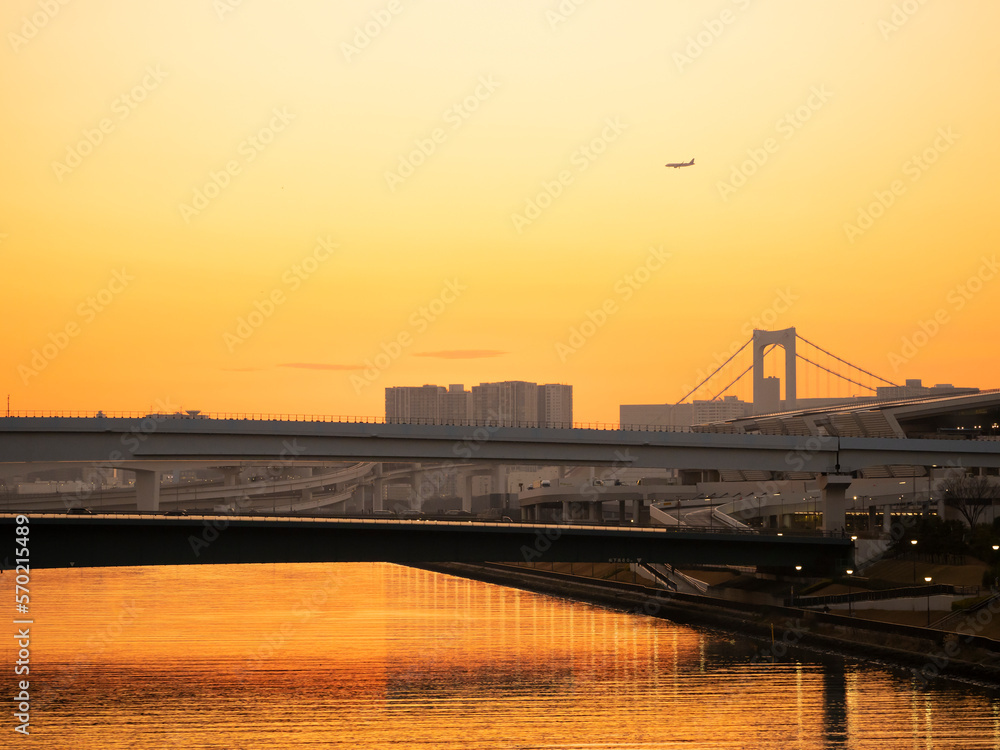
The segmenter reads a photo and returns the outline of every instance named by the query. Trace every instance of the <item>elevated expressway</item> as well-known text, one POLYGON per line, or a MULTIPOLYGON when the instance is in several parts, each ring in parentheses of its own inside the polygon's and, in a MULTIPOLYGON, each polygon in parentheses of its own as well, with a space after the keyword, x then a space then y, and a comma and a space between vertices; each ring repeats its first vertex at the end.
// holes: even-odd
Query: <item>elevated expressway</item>
POLYGON ((922 466, 942 465, 1000 468, 1000 441, 728 433, 723 432, 569 429, 475 425, 429 425, 340 422, 193 418, 185 415, 148 415, 138 418, 80 417, 0 417, 0 464, 120 467, 136 472, 139 508, 154 509, 158 503, 159 473, 186 462, 256 462, 289 466, 327 461, 480 463, 806 472, 818 475, 826 529, 844 527, 844 494, 855 473, 870 467, 900 464, 922 466))

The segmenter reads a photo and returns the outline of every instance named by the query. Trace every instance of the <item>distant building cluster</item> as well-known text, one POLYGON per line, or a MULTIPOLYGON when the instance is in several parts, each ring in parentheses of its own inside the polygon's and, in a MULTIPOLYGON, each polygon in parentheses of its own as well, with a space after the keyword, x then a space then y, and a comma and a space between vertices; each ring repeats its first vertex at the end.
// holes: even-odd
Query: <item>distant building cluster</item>
POLYGON ((572 386, 559 384, 539 384, 523 381, 507 381, 492 383, 483 383, 468 390, 461 384, 453 384, 446 387, 434 385, 389 387, 385 388, 385 417, 390 422, 422 422, 436 424, 453 424, 465 422, 486 423, 509 426, 571 427, 573 422, 572 386))
POLYGON ((780 380, 776 378, 764 378, 762 404, 744 401, 735 396, 727 396, 720 400, 696 400, 691 403, 620 405, 620 421, 621 425, 676 427, 687 427, 744 418, 757 414, 777 412, 785 410, 823 408, 845 405, 872 403, 879 401, 968 394, 978 392, 977 388, 957 387, 947 384, 924 386, 919 379, 907 380, 903 386, 891 386, 877 387, 875 395, 849 398, 797 398, 793 405, 779 398, 780 380))

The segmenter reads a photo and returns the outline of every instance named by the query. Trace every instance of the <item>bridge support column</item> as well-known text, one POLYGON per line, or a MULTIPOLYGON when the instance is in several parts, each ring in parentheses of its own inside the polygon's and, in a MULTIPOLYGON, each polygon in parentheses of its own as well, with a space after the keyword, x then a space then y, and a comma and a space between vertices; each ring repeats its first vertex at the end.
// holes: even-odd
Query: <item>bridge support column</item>
POLYGON ((619 523, 624 523, 625 519, 626 500, 618 500, 618 511, 619 523))
POLYGON ((561 502, 562 508, 562 523, 569 523, 571 520, 571 504, 569 500, 564 500, 561 502))
POLYGON ((158 511, 160 494, 160 472, 153 470, 143 470, 135 469, 136 481, 137 509, 147 511, 158 511))
POLYGON ((886 506, 883 511, 883 530, 885 534, 890 534, 892 530, 892 515, 890 506, 886 506))
POLYGON ((850 475, 822 475, 817 479, 821 490, 821 504, 823 516, 822 530, 827 531, 840 531, 846 534, 846 490, 853 480, 850 475))
POLYGON ((359 483, 355 488, 352 494, 350 504, 354 506, 354 509, 361 513, 365 513, 367 509, 365 501, 365 486, 359 483))
POLYGON ((499 493, 505 496, 507 492, 507 476, 506 467, 502 465, 499 465, 495 467, 491 477, 492 492, 499 493))
POLYGON ((240 475, 242 471, 242 467, 219 467, 224 476, 224 486, 230 487, 239 484, 240 475))
POLYGON ((465 476, 462 484, 461 507, 463 511, 472 513, 472 503, 473 491, 474 475, 470 474, 465 476))
POLYGON ((633 523, 639 525, 642 521, 642 512, 643 504, 642 500, 632 500, 632 515, 633 523))
POLYGON ((601 521, 603 514, 602 510, 603 506, 602 502, 592 502, 588 503, 589 517, 589 521, 601 521))
POLYGON ((373 511, 379 511, 384 510, 384 488, 385 480, 381 479, 376 479, 373 483, 373 499, 372 503, 373 511))
POLYGON ((425 471, 418 471, 413 474, 411 485, 410 500, 411 509, 421 511, 426 497, 427 482, 425 471))

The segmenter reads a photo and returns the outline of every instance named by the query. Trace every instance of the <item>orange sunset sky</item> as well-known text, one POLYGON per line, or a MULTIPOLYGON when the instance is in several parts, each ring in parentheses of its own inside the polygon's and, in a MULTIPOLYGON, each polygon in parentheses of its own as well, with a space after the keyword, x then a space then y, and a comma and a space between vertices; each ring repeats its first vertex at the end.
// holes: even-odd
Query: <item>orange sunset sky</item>
POLYGON ((0 254, 3 269, 1 395, 10 394, 11 409, 146 409, 160 402, 189 410, 381 415, 385 386, 524 380, 573 384, 577 420, 617 421, 619 403, 673 403, 754 327, 795 328, 808 339, 889 379, 992 387, 998 384, 997 176, 1000 165, 1000 4, 989 2, 834 0, 636 0, 289 2, 194 0, 154 3, 117 0, 12 0, 3 4, 0 254), (666 169, 664 165, 696 158, 693 168, 666 169))

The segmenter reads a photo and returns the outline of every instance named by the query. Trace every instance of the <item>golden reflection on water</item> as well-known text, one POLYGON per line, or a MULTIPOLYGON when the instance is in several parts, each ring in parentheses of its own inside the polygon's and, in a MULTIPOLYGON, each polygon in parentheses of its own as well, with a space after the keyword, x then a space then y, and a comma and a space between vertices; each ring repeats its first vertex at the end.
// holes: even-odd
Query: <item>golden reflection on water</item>
MULTIPOLYGON (((14 734, 9 719, 0 745, 86 750, 90 748, 682 748, 1000 748, 998 701, 980 692, 945 686, 920 691, 907 678, 864 665, 788 656, 774 663, 753 657, 762 644, 620 612, 395 565, 361 563, 38 570, 32 573, 32 735, 26 739, 14 734)), ((3 647, 5 663, 12 664, 15 650, 3 647)))

